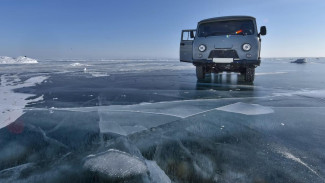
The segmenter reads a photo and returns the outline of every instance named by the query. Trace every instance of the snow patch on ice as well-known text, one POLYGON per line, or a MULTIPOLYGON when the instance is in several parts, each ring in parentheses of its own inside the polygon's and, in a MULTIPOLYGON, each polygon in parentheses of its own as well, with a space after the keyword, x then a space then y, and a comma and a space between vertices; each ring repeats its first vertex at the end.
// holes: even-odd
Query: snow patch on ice
POLYGON ((272 108, 263 106, 256 104, 250 104, 239 102, 225 106, 217 108, 215 109, 228 112, 238 113, 248 115, 257 115, 273 113, 274 111, 272 108))
POLYGON ((0 129, 5 127, 14 122, 22 115, 24 114, 23 108, 29 103, 31 102, 35 102, 39 101, 43 99, 43 95, 35 99, 31 100, 25 100, 30 97, 34 97, 35 96, 31 94, 19 93, 15 93, 13 90, 18 88, 35 86, 35 85, 40 83, 44 81, 48 77, 44 76, 39 76, 30 78, 27 80, 21 83, 19 77, 15 75, 11 76, 5 75, 1 75, 0 96, 0 129))
POLYGON ((291 96, 296 95, 308 97, 313 98, 325 99, 325 90, 300 90, 302 91, 298 91, 283 93, 274 93, 275 96, 291 96))
POLYGON ((35 59, 30 58, 22 56, 20 56, 16 58, 9 57, 5 56, 0 56, 0 64, 34 64, 39 62, 35 59))
POLYGON ((145 173, 149 170, 148 169, 144 162, 142 161, 138 158, 127 153, 118 150, 112 149, 108 150, 108 151, 98 154, 94 156, 88 156, 84 164, 84 168, 93 172, 97 173, 105 178, 109 179, 124 178, 140 175, 145 173))
POLYGON ((298 92, 295 94, 299 95, 313 98, 318 98, 325 99, 325 90, 315 90, 311 91, 298 92))

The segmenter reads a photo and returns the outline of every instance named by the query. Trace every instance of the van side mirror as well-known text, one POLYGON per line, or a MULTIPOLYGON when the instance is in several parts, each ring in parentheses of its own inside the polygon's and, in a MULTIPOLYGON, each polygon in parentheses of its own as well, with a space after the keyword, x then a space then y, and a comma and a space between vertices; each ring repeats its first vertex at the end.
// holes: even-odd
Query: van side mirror
POLYGON ((194 31, 190 31, 190 38, 193 39, 194 37, 194 31))
POLYGON ((259 34, 263 36, 267 34, 267 30, 265 26, 261 26, 260 31, 260 33, 259 34))

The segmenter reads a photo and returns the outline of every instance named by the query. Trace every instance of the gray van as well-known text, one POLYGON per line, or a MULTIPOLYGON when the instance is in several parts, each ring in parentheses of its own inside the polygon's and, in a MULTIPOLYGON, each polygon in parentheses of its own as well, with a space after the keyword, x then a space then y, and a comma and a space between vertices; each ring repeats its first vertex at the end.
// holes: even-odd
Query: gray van
POLYGON ((206 19, 199 22, 198 23, 197 29, 183 30, 182 31, 180 47, 180 61, 192 63, 196 66, 196 71, 197 79, 200 80, 205 78, 206 73, 216 73, 225 71, 230 72, 238 72, 245 76, 245 81, 250 82, 254 82, 255 68, 260 65, 261 35, 266 35, 266 26, 261 26, 259 34, 257 31, 256 18, 249 16, 227 16, 225 17, 221 17, 206 19))

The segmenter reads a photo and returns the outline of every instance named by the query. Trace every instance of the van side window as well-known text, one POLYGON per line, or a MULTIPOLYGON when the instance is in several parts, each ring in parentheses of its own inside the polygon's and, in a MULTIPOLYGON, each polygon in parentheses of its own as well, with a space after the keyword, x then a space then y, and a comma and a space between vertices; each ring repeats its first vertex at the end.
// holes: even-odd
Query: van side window
POLYGON ((182 34, 182 41, 190 41, 194 40, 194 39, 196 32, 197 31, 193 31, 192 30, 194 37, 191 38, 191 31, 183 31, 182 34))

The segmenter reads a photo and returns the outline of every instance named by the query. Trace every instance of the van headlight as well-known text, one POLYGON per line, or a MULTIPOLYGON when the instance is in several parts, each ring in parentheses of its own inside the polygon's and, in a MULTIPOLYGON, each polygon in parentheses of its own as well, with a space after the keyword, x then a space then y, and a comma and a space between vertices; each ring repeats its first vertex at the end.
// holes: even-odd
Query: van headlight
POLYGON ((202 44, 198 47, 198 48, 200 52, 204 52, 206 50, 206 46, 202 44))
POLYGON ((251 45, 247 43, 246 43, 242 45, 242 49, 245 51, 249 51, 251 49, 251 45))

